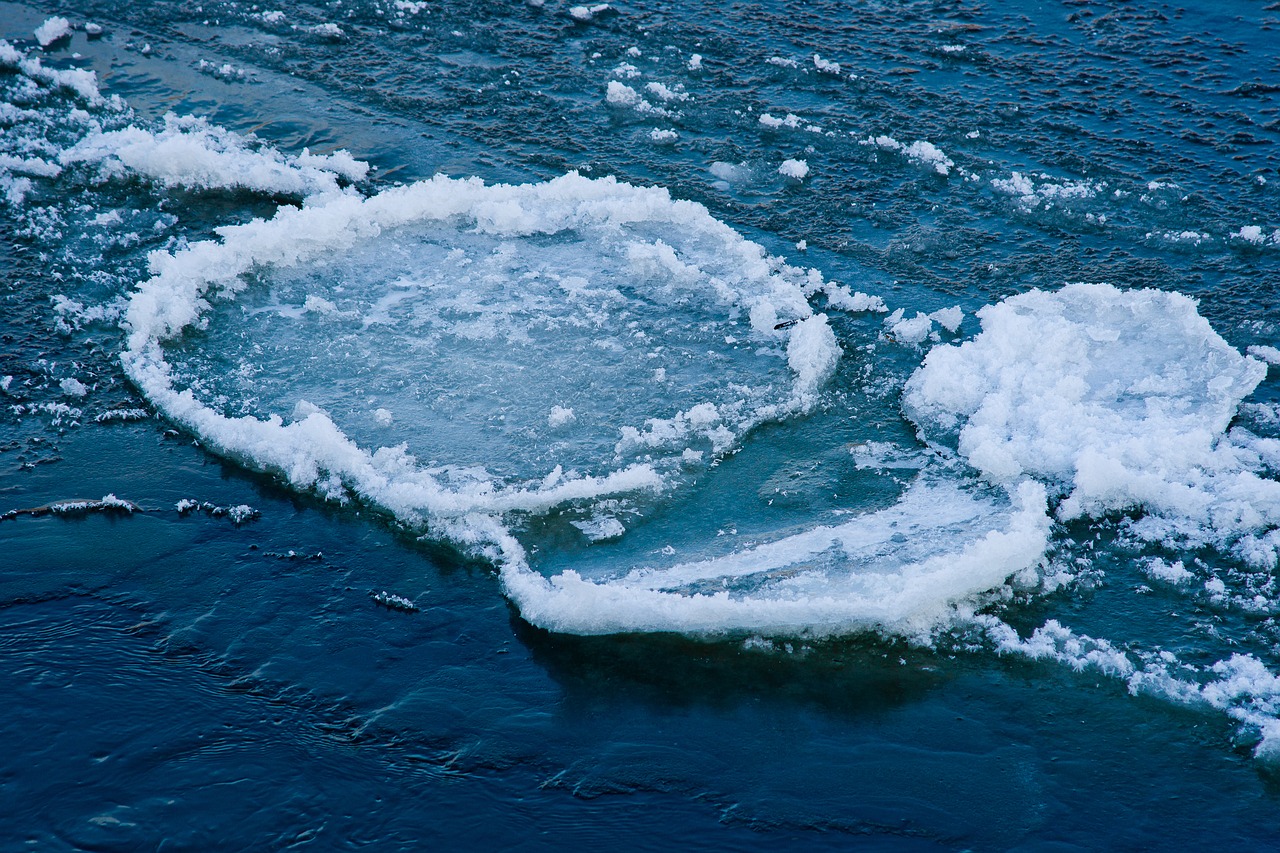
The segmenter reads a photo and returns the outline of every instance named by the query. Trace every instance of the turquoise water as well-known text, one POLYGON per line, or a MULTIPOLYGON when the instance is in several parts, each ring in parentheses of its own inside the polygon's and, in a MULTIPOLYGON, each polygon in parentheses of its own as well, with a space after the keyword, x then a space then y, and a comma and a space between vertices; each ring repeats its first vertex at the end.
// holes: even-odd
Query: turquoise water
MULTIPOLYGON (((1004 530, 1009 500, 981 460, 904 414, 903 390, 930 350, 977 338, 977 311, 1014 295, 1080 281, 1182 292, 1230 347, 1280 347, 1275 11, 1254 6, 847 4, 648 7, 618 5, 578 22, 567 5, 417 5, 374 1, 256 8, 228 3, 0 5, 0 37, 51 69, 93 69, 103 104, 11 63, 1 69, 0 154, 59 166, 0 164, 30 186, 3 185, 0 512, 113 495, 137 507, 23 513, 0 521, 0 671, 8 700, 0 730, 1 839, 12 849, 408 848, 553 849, 576 845, 707 849, 1066 850, 1205 846, 1270 850, 1280 828, 1266 722, 1278 716, 1275 560, 1249 559, 1220 518, 1134 506, 1053 518, 1034 580, 957 596, 964 613, 913 631, 894 623, 772 631, 734 622, 692 634, 665 626, 585 637, 512 592, 517 569, 543 579, 571 570, 607 586, 638 566, 674 572, 894 509, 916 482, 968 494, 1004 530), (239 148, 228 174, 248 175, 255 159, 344 150, 375 167, 365 178, 310 176, 365 198, 437 173, 514 184, 605 175, 706 206, 705 219, 646 220, 620 238, 590 217, 557 236, 478 232, 471 207, 421 239, 410 226, 286 265, 266 264, 162 349, 181 385, 224 416, 304 418, 298 399, 319 405, 359 448, 406 445, 448 487, 539 488, 649 464, 663 485, 494 510, 528 565, 462 536, 481 522, 397 505, 354 484, 296 478, 170 410, 121 365, 129 294, 150 276, 148 252, 172 253, 289 204, 320 205, 311 189, 233 187, 208 172, 167 184, 156 166, 68 158, 92 127, 162 136, 166 111, 260 140, 239 148), (751 324, 753 287, 715 221, 823 279, 883 300, 889 312, 844 309, 827 292, 807 293, 842 352, 808 404, 792 406, 787 329, 751 324), (647 266, 631 267, 625 241, 661 241, 739 289, 741 304, 647 266), (666 442, 613 444, 706 401, 737 413, 666 442), (963 322, 919 339, 890 318, 956 306, 963 322), (1103 659, 1113 651, 1140 673, 1170 653, 1180 688, 1155 688, 1103 659), (1258 663, 1239 690, 1188 701, 1184 685, 1220 687, 1236 654, 1258 663), (992 619, 1028 643, 1052 623, 1073 632, 1048 655, 1003 643, 992 619), (54 13, 76 28, 42 51, 32 33, 54 13), (384 590, 414 601, 417 613, 379 608, 370 595, 384 590), (1143 518, 1179 527, 1180 536, 1143 537, 1143 518), (800 180, 777 172, 791 158, 810 167, 800 180)), ((1230 413, 1239 468, 1264 483, 1243 498, 1265 517, 1247 532, 1264 542, 1279 420, 1274 369, 1230 413)), ((774 565, 739 594, 805 596, 793 579, 835 583, 862 565, 896 578, 895 553, 954 556, 947 533, 885 540, 884 552, 774 565)), ((1214 342, 1139 324, 1121 327, 1122 357, 1194 374, 1214 342)), ((1055 512, 1070 487, 1037 472, 1055 512)))

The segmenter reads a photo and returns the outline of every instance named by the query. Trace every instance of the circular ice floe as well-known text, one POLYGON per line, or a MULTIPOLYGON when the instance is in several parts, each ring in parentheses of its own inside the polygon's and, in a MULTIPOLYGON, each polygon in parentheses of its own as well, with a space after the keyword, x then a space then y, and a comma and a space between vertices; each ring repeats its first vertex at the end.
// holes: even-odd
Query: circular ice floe
POLYGON ((405 519, 442 522, 480 513, 536 512, 572 500, 662 486, 694 459, 713 460, 758 423, 804 411, 812 405, 841 354, 824 315, 814 315, 805 297, 825 285, 818 273, 786 266, 693 203, 673 200, 667 192, 571 174, 545 184, 509 186, 439 177, 370 197, 333 197, 306 209, 282 208, 274 219, 221 229, 220 238, 152 259, 153 276, 133 294, 125 323, 130 336, 122 360, 131 378, 168 417, 189 427, 217 450, 336 498, 352 493, 405 519))
MULTIPOLYGON (((388 425, 399 439, 380 458, 410 454, 435 467, 482 469, 510 485, 569 481, 568 469, 608 475, 636 464, 662 471, 689 448, 722 454, 752 425, 807 409, 841 354, 824 315, 813 316, 805 295, 824 285, 818 274, 789 267, 708 215, 700 205, 671 200, 667 193, 571 175, 545 184, 511 187, 439 178, 366 199, 346 198, 221 231, 222 242, 201 244, 154 261, 155 275, 134 294, 126 321, 131 333, 124 359, 130 374, 169 416, 187 423, 216 445, 307 486, 323 470, 349 479, 348 459, 314 430, 333 431, 361 446, 386 442, 388 425)), ((416 508, 428 514, 454 514, 458 508, 425 502, 416 508)), ((466 509, 504 511, 520 504, 480 502, 466 509)))

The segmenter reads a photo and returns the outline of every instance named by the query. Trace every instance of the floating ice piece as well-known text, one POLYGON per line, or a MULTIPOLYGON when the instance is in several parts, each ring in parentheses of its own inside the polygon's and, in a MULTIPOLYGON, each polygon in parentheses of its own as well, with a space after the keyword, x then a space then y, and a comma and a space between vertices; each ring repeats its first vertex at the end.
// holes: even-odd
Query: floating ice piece
POLYGON ((992 188, 1001 193, 1015 197, 1020 207, 1025 211, 1066 201, 1075 201, 1092 199, 1107 186, 1105 182, 1086 180, 1077 181, 1056 179, 1049 175, 1043 174, 1034 177, 1014 170, 1008 178, 999 178, 991 181, 992 188), (1040 178, 1038 183, 1033 177, 1040 178))
POLYGON ((370 593, 372 600, 378 605, 394 611, 409 613, 415 613, 420 611, 420 607, 406 597, 383 590, 370 593))
POLYGON ((75 499, 59 501, 33 508, 11 510, 0 515, 0 521, 11 520, 23 515, 37 517, 49 514, 56 515, 78 515, 94 512, 104 512, 108 513, 119 512, 130 514, 143 511, 141 507, 131 501, 118 498, 113 492, 97 500, 87 499, 75 499))
POLYGON ((570 522, 575 527, 591 542, 602 542, 621 537, 626 531, 624 525, 614 517, 600 514, 595 514, 589 519, 570 522))
POLYGON ((1261 226, 1255 225, 1247 225, 1228 235, 1232 238, 1257 246, 1265 245, 1269 241, 1275 244, 1280 244, 1280 229, 1269 237, 1265 234, 1261 226))
POLYGON ((180 499, 175 506, 176 510, 179 514, 184 516, 198 510, 212 517, 218 518, 225 517, 237 525, 259 518, 261 512, 248 505, 220 506, 207 501, 202 502, 191 499, 180 499))
POLYGON ((89 388, 76 378, 67 378, 60 381, 60 388, 65 395, 75 398, 81 398, 85 396, 89 393, 89 388))
POLYGON ((818 72, 835 75, 839 75, 841 71, 841 65, 836 62, 823 59, 821 56, 815 53, 812 58, 813 63, 818 72))
POLYGON ((575 21, 584 22, 589 22, 599 15, 612 10, 610 4, 598 4, 589 7, 585 6, 574 6, 569 9, 569 14, 575 21))
POLYGON ((918 344, 928 339, 939 340, 939 336, 932 330, 935 323, 954 335, 963 320, 963 310, 956 306, 948 308, 940 309, 928 314, 917 312, 913 318, 906 318, 904 309, 898 309, 885 319, 885 325, 897 342, 909 344, 918 344))
POLYGON ((1247 348, 1247 354, 1271 365, 1280 365, 1280 349, 1271 346, 1261 345, 1252 345, 1247 348))
POLYGON ((810 169, 807 161, 800 159, 787 159, 780 164, 777 171, 784 176, 797 180, 803 180, 809 173, 810 169))
POLYGON ((69 37, 72 31, 71 23, 67 18, 59 16, 52 16, 45 20, 34 32, 35 37, 42 48, 46 48, 59 40, 69 37))
POLYGON ((343 38, 346 35, 338 24, 331 22, 328 22, 308 27, 307 26, 306 31, 312 34, 323 38, 335 40, 343 38))
POLYGON ((133 126, 120 130, 92 133, 58 156, 63 166, 79 163, 97 164, 105 177, 136 172, 166 185, 205 189, 240 188, 279 194, 307 196, 342 192, 342 181, 360 180, 368 173, 368 165, 341 151, 322 157, 305 150, 296 157, 287 157, 273 148, 254 148, 253 141, 199 118, 177 116, 171 113, 164 115, 164 127, 158 134, 133 126))
POLYGON ((618 81, 609 81, 606 88, 606 102, 615 106, 631 108, 639 113, 666 117, 671 115, 667 110, 655 106, 645 99, 633 88, 618 81))
POLYGON ((1123 291, 1105 284, 1071 284, 1054 293, 1033 290, 979 310, 982 333, 963 345, 935 347, 905 386, 903 408, 928 440, 952 444, 989 482, 1012 482, 1030 474, 1066 494, 1057 511, 1063 519, 1141 508, 1148 513, 1131 525, 1138 536, 1171 544, 1213 544, 1233 548, 1242 559, 1259 566, 1275 565, 1277 544, 1268 532, 1280 525, 1280 483, 1258 476, 1264 464, 1256 451, 1225 434, 1239 404, 1267 374, 1265 365, 1234 350, 1198 315, 1195 302, 1181 294, 1152 290, 1123 291))
POLYGON ((683 102, 689 100, 690 96, 683 90, 683 85, 678 85, 673 89, 659 82, 650 82, 646 84, 646 90, 660 99, 665 102, 683 102))
POLYGON ((774 129, 782 127, 795 128, 800 126, 804 121, 800 116, 789 113, 783 118, 776 117, 769 113, 762 113, 759 117, 758 122, 763 126, 774 129))
MULTIPOLYGON (((316 285, 310 263, 335 264, 385 234, 389 242, 373 244, 380 258, 418 247, 437 263, 458 264, 453 282, 464 280, 469 259, 459 245, 477 244, 488 264, 459 296, 404 277, 378 283, 376 310, 392 322, 391 308, 401 304, 425 305, 450 339, 461 341, 462 371, 475 351, 471 336, 510 340, 509 359, 560 358, 580 370, 584 357, 617 351, 619 367, 648 377, 659 365, 648 358, 649 337, 638 324, 614 323, 611 307, 643 312, 647 304, 563 270, 585 246, 612 253, 604 267, 622 271, 627 289, 649 288, 665 307, 673 300, 694 306, 699 321, 691 326, 664 313, 654 331, 675 339, 686 332, 733 322, 737 334, 774 349, 778 377, 762 372, 771 362, 753 348, 714 365, 697 380, 716 391, 715 400, 689 406, 679 418, 652 418, 684 429, 647 431, 642 442, 650 455, 671 436, 672 465, 694 436, 721 452, 756 424, 810 408, 841 352, 822 315, 815 316, 804 296, 823 285, 820 276, 786 266, 715 219, 698 204, 672 200, 666 191, 571 175, 543 184, 504 187, 440 177, 365 199, 342 195, 304 209, 282 208, 274 220, 221 229, 222 243, 198 243, 174 255, 154 255, 153 278, 139 286, 127 309, 128 346, 122 358, 129 375, 164 415, 194 430, 208 446, 338 500, 352 492, 410 522, 545 511, 567 501, 662 488, 665 480, 654 464, 616 462, 612 454, 592 461, 609 472, 542 483, 542 474, 523 470, 505 486, 480 468, 422 468, 404 446, 364 449, 320 407, 298 404, 288 424, 281 415, 229 417, 201 401, 175 372, 164 346, 190 328, 208 323, 214 297, 230 298, 246 288, 248 272, 316 285), (527 328, 531 316, 550 329, 588 329, 583 339, 559 335, 531 348, 527 328), (527 296, 510 290, 513 262, 516 276, 526 276, 527 296), (725 382, 725 375, 741 375, 756 387, 725 382), (803 320, 787 331, 774 330, 778 321, 803 320), (634 360, 623 340, 642 348, 634 360), (556 262, 553 269, 536 263, 541 256, 556 262)), ((531 382, 514 373, 502 393, 528 394, 531 382)), ((467 520, 458 533, 470 542, 492 541, 467 520)), ((258 316, 312 321, 309 311, 285 315, 277 309, 258 316)), ((562 395, 562 387, 551 382, 532 390, 562 395)), ((367 391, 363 387, 359 420, 367 422, 367 391)), ((665 387, 653 391, 665 402, 677 395, 665 387)), ((463 392, 476 373, 459 373, 463 392)), ((323 382, 325 390, 344 381, 339 375, 323 382)), ((405 429, 419 420, 401 412, 405 429)), ((704 354, 708 346, 700 337, 692 343, 704 354)), ((535 360, 527 377, 547 367, 535 360)), ((602 406, 588 395, 582 405, 602 406)), ((362 255, 353 262, 368 270, 362 255)), ((620 400, 625 412, 636 403, 620 400)))

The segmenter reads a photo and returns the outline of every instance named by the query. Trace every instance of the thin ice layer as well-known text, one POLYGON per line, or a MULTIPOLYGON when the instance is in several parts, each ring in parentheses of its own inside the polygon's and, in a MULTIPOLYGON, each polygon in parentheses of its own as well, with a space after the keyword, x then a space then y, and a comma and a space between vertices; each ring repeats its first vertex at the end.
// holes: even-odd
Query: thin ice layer
POLYGON ((665 631, 704 634, 739 632, 815 636, 873 630, 922 636, 990 602, 1011 577, 1036 566, 1046 550, 1051 522, 1045 511, 1045 491, 1038 483, 1024 482, 1014 491, 1012 502, 966 492, 955 483, 916 481, 897 505, 836 526, 824 526, 725 556, 663 568, 639 568, 617 579, 590 580, 570 569, 547 580, 525 569, 512 568, 503 574, 508 590, 526 619, 551 630, 581 634, 665 631))
POLYGON ((571 175, 541 185, 500 186, 440 177, 364 199, 350 196, 220 231, 223 240, 152 258, 154 277, 140 285, 130 302, 124 364, 130 376, 166 415, 189 426, 214 446, 255 466, 281 472, 296 485, 339 495, 346 489, 405 518, 452 517, 478 512, 538 511, 566 500, 663 485, 661 470, 699 441, 720 453, 755 423, 806 409, 834 367, 840 351, 822 315, 812 315, 805 293, 823 285, 818 275, 786 266, 691 202, 673 201, 666 191, 571 175), (593 477, 566 471, 552 455, 528 460, 501 484, 486 469, 504 464, 502 453, 473 457, 471 445, 505 439, 512 454, 528 443, 535 423, 543 432, 558 430, 571 447, 575 430, 612 430, 593 477), (410 441, 394 429, 445 430, 448 419, 492 416, 491 400, 463 401, 453 410, 436 406, 432 376, 446 378, 448 392, 465 398, 503 371, 498 392, 546 397, 536 406, 523 397, 510 410, 515 423, 489 434, 457 429, 450 444, 433 444, 428 464, 419 464, 410 441), (347 335, 362 346, 374 339, 399 379, 423 382, 422 394, 402 394, 389 406, 377 369, 356 377, 335 350, 323 365, 308 356, 347 335), (279 352, 270 372, 297 384, 274 387, 251 362, 217 365, 201 347, 212 339, 217 358, 228 322, 236 322, 247 353, 278 346, 272 334, 287 327, 297 352, 279 352), (671 404, 681 393, 662 382, 688 365, 697 397, 671 404), (260 391, 263 399, 232 399, 221 374, 244 366, 241 391, 260 391), (369 440, 355 439, 357 397, 372 392, 364 401, 369 440), (212 303, 235 298, 248 318, 214 312, 212 303), (321 408, 298 391, 327 393, 339 389, 321 408), (374 433, 381 427, 398 438, 379 447, 374 433), (567 399, 578 385, 593 391, 580 399, 567 399), (550 417, 556 409, 574 411, 573 419, 550 417))
POLYGON ((1280 522, 1280 484, 1257 475, 1263 464, 1257 452, 1232 441, 1226 432, 1239 404, 1265 376, 1266 365, 1240 354, 1213 331, 1192 300, 1180 294, 1153 290, 1122 291, 1106 284, 1074 284, 1053 293, 1030 291, 979 311, 983 331, 971 342, 934 348, 905 387, 904 409, 928 440, 950 443, 989 481, 1008 484, 1029 475, 1053 484, 1066 496, 1058 511, 1063 519, 1139 508, 1150 514, 1134 528, 1149 538, 1175 541, 1232 543, 1247 560, 1275 564, 1275 544, 1261 539, 1280 522))

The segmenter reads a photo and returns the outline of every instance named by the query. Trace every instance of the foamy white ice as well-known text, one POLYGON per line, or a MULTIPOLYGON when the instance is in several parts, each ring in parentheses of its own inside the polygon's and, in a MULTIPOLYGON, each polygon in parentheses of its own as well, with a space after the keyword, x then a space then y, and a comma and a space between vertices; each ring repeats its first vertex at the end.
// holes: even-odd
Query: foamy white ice
POLYGON ((165 115, 163 128, 155 133, 133 126, 118 130, 92 133, 59 156, 63 166, 77 163, 96 164, 104 180, 130 173, 143 175, 170 187, 207 188, 240 188, 279 194, 305 196, 341 193, 342 183, 361 180, 368 174, 368 165, 342 150, 329 155, 313 155, 306 149, 298 156, 287 156, 270 147, 256 147, 251 140, 196 117, 180 117, 170 113, 165 115))
MULTIPOLYGON (((839 358, 839 348, 823 316, 813 314, 805 296, 824 286, 818 275, 786 266, 708 215, 700 205, 672 200, 664 190, 631 187, 609 179, 594 181, 572 174, 542 185, 486 186, 478 180, 455 181, 440 177, 366 199, 343 195, 305 209, 283 208, 274 220, 221 229, 222 242, 197 244, 177 254, 153 257, 154 276, 133 295, 125 321, 130 333, 123 360, 130 375, 166 415, 189 426, 213 446, 257 466, 280 472, 295 484, 339 496, 345 488, 405 518, 454 518, 472 513, 540 511, 569 500, 662 486, 662 477, 651 464, 628 464, 599 477, 566 475, 503 485, 481 472, 427 471, 403 447, 362 449, 325 412, 299 403, 289 424, 278 413, 265 418, 226 416, 176 381, 163 345, 207 320, 211 299, 232 297, 247 285, 245 274, 268 268, 288 270, 363 246, 385 230, 421 223, 455 223, 447 227, 512 240, 498 254, 516 252, 524 239, 536 255, 540 238, 589 228, 594 243, 614 243, 637 276, 633 285, 667 288, 677 300, 696 299, 740 318, 744 333, 776 351, 776 360, 791 377, 772 400, 727 399, 696 405, 670 419, 651 418, 646 447, 665 446, 670 433, 679 460, 689 441, 711 441, 721 451, 755 423, 808 408, 839 358), (663 236, 692 252, 700 240, 723 270, 710 276, 663 240, 663 236)), ((554 286, 567 305, 616 298, 571 277, 554 286)), ((516 335, 525 321, 517 314, 507 332, 489 325, 478 334, 516 335)), ((387 308, 415 292, 394 282, 387 308)), ((330 323, 343 320, 341 313, 298 312, 330 323)), ((560 426, 569 423, 567 406, 549 416, 560 426)), ((559 322, 569 329, 592 319, 566 316, 559 322)), ((483 279, 477 283, 501 287, 507 278, 483 279)), ((555 303, 534 303, 539 312, 555 303)))
POLYGON ((935 347, 906 385, 903 408, 928 440, 950 444, 990 482, 1009 484, 1031 476, 1050 484, 1064 496, 1057 514, 1064 519, 1141 509, 1146 513, 1131 525, 1137 535, 1172 545, 1214 544, 1229 548, 1252 565, 1275 566, 1279 544, 1275 531, 1280 522, 1280 483, 1258 476, 1274 443, 1226 430, 1240 403, 1267 373, 1265 364, 1242 355, 1222 339, 1196 311, 1196 302, 1180 294, 1153 290, 1123 291, 1106 284, 1073 284, 1054 292, 1032 291, 979 310, 982 333, 964 345, 935 347))

